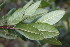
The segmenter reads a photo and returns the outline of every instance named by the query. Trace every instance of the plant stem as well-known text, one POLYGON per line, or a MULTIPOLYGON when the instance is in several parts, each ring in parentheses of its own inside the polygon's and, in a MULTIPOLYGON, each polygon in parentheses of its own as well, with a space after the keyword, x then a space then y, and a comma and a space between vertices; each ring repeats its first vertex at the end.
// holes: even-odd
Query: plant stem
POLYGON ((12 26, 0 26, 0 29, 16 29, 12 26))

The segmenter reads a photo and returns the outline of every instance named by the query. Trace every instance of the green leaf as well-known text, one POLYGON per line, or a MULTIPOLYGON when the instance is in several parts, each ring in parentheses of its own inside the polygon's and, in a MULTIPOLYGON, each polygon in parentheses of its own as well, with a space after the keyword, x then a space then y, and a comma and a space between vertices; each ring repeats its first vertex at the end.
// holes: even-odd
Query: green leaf
POLYGON ((65 14, 62 19, 63 20, 67 20, 70 16, 70 12, 69 12, 65 13, 65 14))
POLYGON ((27 17, 23 22, 28 24, 33 23, 35 23, 40 17, 44 15, 45 14, 40 14, 42 15, 38 15, 34 16, 36 15, 29 17, 27 17))
POLYGON ((5 16, 4 15, 6 21, 7 19, 8 18, 11 16, 13 16, 11 15, 15 12, 16 8, 11 9, 5 16))
POLYGON ((17 32, 23 35, 27 38, 33 40, 40 40, 44 39, 42 35, 37 34, 25 31, 16 30, 17 32))
POLYGON ((29 25, 30 24, 18 24, 14 27, 17 29, 20 29, 25 31, 37 34, 39 34, 39 31, 35 28, 34 27, 29 25))
MULTIPOLYGON (((32 2, 32 0, 22 8, 20 8, 13 13, 12 16, 10 16, 7 20, 7 24, 10 25, 14 25, 18 23, 23 20, 23 17, 24 11, 32 2)), ((25 18, 25 17, 24 16, 24 18, 25 18)))
POLYGON ((31 0, 22 8, 26 9, 32 4, 33 0, 31 0))
POLYGON ((42 15, 38 15, 40 16, 35 16, 27 17, 23 22, 28 24, 36 22, 36 20, 40 18, 42 15))
POLYGON ((7 32, 1 31, 0 32, 0 37, 2 37, 8 39, 15 39, 16 37, 16 36, 8 34, 5 33, 7 32))
POLYGON ((46 43, 56 45, 62 45, 60 41, 55 38, 48 38, 40 41, 42 45, 46 43))
POLYGON ((11 15, 15 12, 16 8, 14 8, 10 10, 6 15, 7 16, 11 15))
MULTIPOLYGON (((22 34, 23 35, 26 37, 32 40, 34 38, 31 39, 32 38, 28 35, 31 34, 35 36, 37 33, 40 37, 40 34, 43 38, 43 39, 47 38, 51 38, 56 36, 60 34, 59 33, 58 30, 51 26, 51 25, 43 23, 33 23, 31 24, 17 24, 15 27, 15 29, 19 29, 24 31, 24 34, 21 32, 22 34), (44 28, 45 28, 45 29, 44 30, 44 28), (29 37, 27 37, 27 36, 28 36, 29 37)), ((36 39, 37 40, 35 37, 34 40, 36 39)), ((39 38, 38 37, 38 39, 39 39, 39 38)))
POLYGON ((33 15, 34 16, 28 17, 22 22, 27 23, 29 23, 27 24, 32 23, 37 21, 37 19, 38 19, 42 16, 48 12, 48 10, 40 8, 38 8, 33 15))
POLYGON ((45 14, 49 11, 47 10, 42 8, 38 8, 33 15, 38 15, 45 14))
POLYGON ((41 31, 53 32, 59 33, 59 32, 56 28, 49 24, 45 23, 31 23, 30 25, 34 26, 36 28, 41 31))
POLYGON ((53 11, 46 14, 37 20, 37 22, 46 23, 50 24, 51 25, 52 25, 56 23, 62 18, 65 13, 65 11, 63 10, 55 10, 57 11, 53 11))
POLYGON ((23 12, 22 8, 21 8, 17 10, 12 14, 13 15, 9 17, 7 21, 8 25, 14 25, 20 22, 21 20, 22 22, 23 16, 23 12))
POLYGON ((50 3, 45 0, 42 0, 41 5, 42 8, 44 8, 51 5, 50 4, 50 3))
POLYGON ((0 16, 0 26, 3 26, 5 24, 4 17, 5 16, 0 16))
POLYGON ((42 1, 37 1, 37 2, 33 4, 25 10, 25 15, 28 16, 29 15, 30 17, 33 13, 34 15, 34 13, 39 6, 41 2, 42 1))
POLYGON ((36 28, 40 31, 40 35, 41 33, 44 37, 45 38, 51 38, 56 36, 59 35, 59 31, 54 27, 46 23, 33 23, 30 25, 36 28))
POLYGON ((4 8, 5 4, 5 0, 4 2, 0 4, 0 9, 4 8))

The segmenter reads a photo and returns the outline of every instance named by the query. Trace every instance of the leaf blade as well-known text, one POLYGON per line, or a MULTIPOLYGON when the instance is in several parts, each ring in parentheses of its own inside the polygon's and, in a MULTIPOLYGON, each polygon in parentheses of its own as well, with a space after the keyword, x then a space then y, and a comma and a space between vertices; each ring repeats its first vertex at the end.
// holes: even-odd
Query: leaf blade
POLYGON ((32 23, 35 23, 37 20, 38 19, 42 16, 48 12, 48 10, 40 8, 38 8, 33 15, 34 16, 28 17, 22 22, 29 24, 32 23))
POLYGON ((44 38, 51 38, 56 36, 59 35, 59 31, 54 27, 46 23, 33 23, 30 25, 38 29, 40 33, 40 34, 44 36, 44 38))
POLYGON ((10 16, 7 20, 7 24, 10 25, 14 25, 18 23, 24 19, 25 17, 24 15, 23 17, 24 11, 28 6, 29 8, 29 5, 34 1, 32 0, 26 4, 23 8, 20 8, 13 13, 12 16, 10 16))
POLYGON ((40 40, 44 39, 42 35, 37 34, 25 31, 22 31, 18 30, 16 31, 23 35, 27 38, 31 40, 40 40))
POLYGON ((5 33, 7 32, 0 31, 0 37, 2 37, 8 39, 16 39, 16 36, 8 34, 5 33))
POLYGON ((39 31, 35 28, 33 27, 28 24, 18 24, 14 27, 17 29, 23 30, 29 32, 37 34, 39 34, 39 31))
POLYGON ((49 23, 48 24, 52 25, 56 23, 62 18, 65 13, 65 11, 63 10, 58 10, 50 12, 49 13, 43 16, 39 19, 38 18, 37 22, 45 23, 49 23))
POLYGON ((55 38, 49 38, 45 39, 41 41, 40 41, 42 45, 46 43, 56 45, 62 45, 60 41, 55 38))
POLYGON ((39 6, 41 2, 42 1, 37 1, 37 2, 33 4, 28 8, 25 10, 25 15, 27 16, 28 15, 32 15, 36 10, 39 6))
POLYGON ((11 15, 13 16, 10 16, 7 20, 7 24, 10 25, 14 25, 20 22, 20 20, 21 22, 23 18, 23 14, 22 11, 23 13, 22 8, 21 8, 17 10, 11 15))

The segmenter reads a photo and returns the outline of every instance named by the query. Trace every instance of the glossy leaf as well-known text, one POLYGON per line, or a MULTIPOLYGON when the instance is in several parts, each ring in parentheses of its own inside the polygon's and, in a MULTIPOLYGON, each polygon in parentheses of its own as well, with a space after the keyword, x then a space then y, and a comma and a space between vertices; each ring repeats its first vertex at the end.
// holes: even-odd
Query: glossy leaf
POLYGON ((52 25, 56 23, 62 18, 65 13, 65 11, 63 10, 57 10, 50 12, 46 14, 37 20, 37 22, 46 23, 50 24, 51 25, 52 25))

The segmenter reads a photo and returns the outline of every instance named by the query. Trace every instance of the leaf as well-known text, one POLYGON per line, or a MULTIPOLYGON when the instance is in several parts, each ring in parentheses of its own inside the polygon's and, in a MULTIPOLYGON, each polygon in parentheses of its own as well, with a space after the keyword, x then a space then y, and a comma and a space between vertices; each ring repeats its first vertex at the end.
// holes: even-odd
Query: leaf
POLYGON ((49 24, 45 23, 31 23, 31 26, 33 26, 39 30, 42 31, 53 32, 59 33, 59 32, 56 28, 49 24))
POLYGON ((42 8, 38 8, 35 12, 34 15, 38 15, 45 14, 49 11, 47 10, 42 8))
POLYGON ((17 29, 23 30, 29 32, 37 34, 39 34, 39 31, 35 28, 34 27, 27 24, 18 24, 14 27, 17 29))
POLYGON ((11 9, 5 16, 4 15, 5 19, 6 21, 7 19, 8 18, 15 12, 16 8, 11 9))
POLYGON ((0 26, 3 26, 5 24, 4 17, 5 16, 0 16, 0 26))
POLYGON ((4 2, 0 4, 0 9, 4 8, 5 6, 5 2, 6 4, 5 0, 4 2))
MULTIPOLYGON (((32 0, 22 8, 20 8, 13 13, 12 16, 10 16, 7 20, 7 24, 10 25, 14 25, 18 23, 23 20, 23 17, 24 11, 32 2, 32 0)), ((24 18, 25 18, 25 17, 24 16, 24 18)))
POLYGON ((7 21, 8 25, 14 25, 20 22, 21 20, 22 22, 23 17, 23 13, 22 8, 21 8, 17 10, 12 14, 13 15, 9 17, 7 21))
POLYGON ((46 23, 31 23, 31 27, 32 26, 36 28, 41 32, 39 33, 45 37, 43 38, 51 38, 56 36, 59 35, 59 31, 54 27, 46 23))
POLYGON ((6 15, 7 16, 11 15, 15 12, 16 8, 14 8, 10 10, 6 15))
POLYGON ((42 1, 37 1, 37 2, 33 4, 25 10, 25 15, 28 16, 29 15, 30 17, 33 13, 34 15, 34 13, 39 6, 41 2, 42 1))
POLYGON ((40 40, 44 39, 42 35, 37 34, 25 31, 22 31, 18 30, 16 31, 23 35, 27 38, 33 40, 40 40))
POLYGON ((43 38, 52 38, 59 35, 59 33, 52 32, 42 31, 41 30, 41 35, 45 37, 43 38))
POLYGON ((43 15, 45 14, 42 14, 40 15, 34 16, 36 15, 29 17, 27 17, 23 22, 28 24, 33 23, 34 23, 43 15))
POLYGON ((48 12, 48 10, 40 8, 38 8, 33 15, 34 16, 28 17, 22 22, 27 23, 29 23, 27 24, 32 23, 37 21, 37 19, 38 19, 42 16, 48 12))
POLYGON ((70 12, 69 12, 65 13, 65 14, 62 19, 63 20, 67 20, 70 16, 70 12))
POLYGON ((36 22, 47 23, 51 25, 55 24, 56 23, 62 18, 65 13, 65 11, 63 10, 55 10, 57 11, 53 11, 46 14, 37 20, 36 22))
POLYGON ((0 31, 0 37, 2 37, 8 39, 15 39, 16 37, 16 36, 8 34, 5 33, 7 32, 0 31))
POLYGON ((40 41, 42 45, 46 43, 56 45, 62 45, 60 41, 55 38, 48 38, 40 41))
POLYGON ((26 9, 32 4, 33 0, 31 0, 22 8, 26 9))
POLYGON ((15 32, 17 36, 18 37, 25 41, 27 41, 26 37, 21 34, 22 32, 19 30, 15 30, 15 32), (21 32, 18 32, 19 31, 21 32))
MULTIPOLYGON (((28 35, 31 34, 35 36, 37 34, 42 36, 44 40, 45 38, 51 38, 56 36, 59 35, 59 33, 58 30, 53 27, 51 25, 48 24, 44 24, 44 23, 32 23, 32 24, 18 24, 15 26, 15 29, 19 29, 24 31, 24 36, 32 40, 33 38, 31 39, 31 37, 28 35), (26 36, 29 36, 29 37, 26 36), (42 29, 43 28, 43 29, 42 29), (44 29, 45 28, 45 29, 44 29), (30 37, 30 38, 29 37, 30 37)), ((21 32, 23 34, 23 33, 21 32)), ((36 38, 34 40, 36 39, 36 38)))
POLYGON ((35 22, 33 21, 39 17, 41 16, 30 16, 32 17, 28 17, 22 22, 28 24, 29 24, 33 22, 35 22))
POLYGON ((42 8, 44 8, 51 5, 50 4, 50 3, 44 0, 42 0, 41 5, 42 8))

